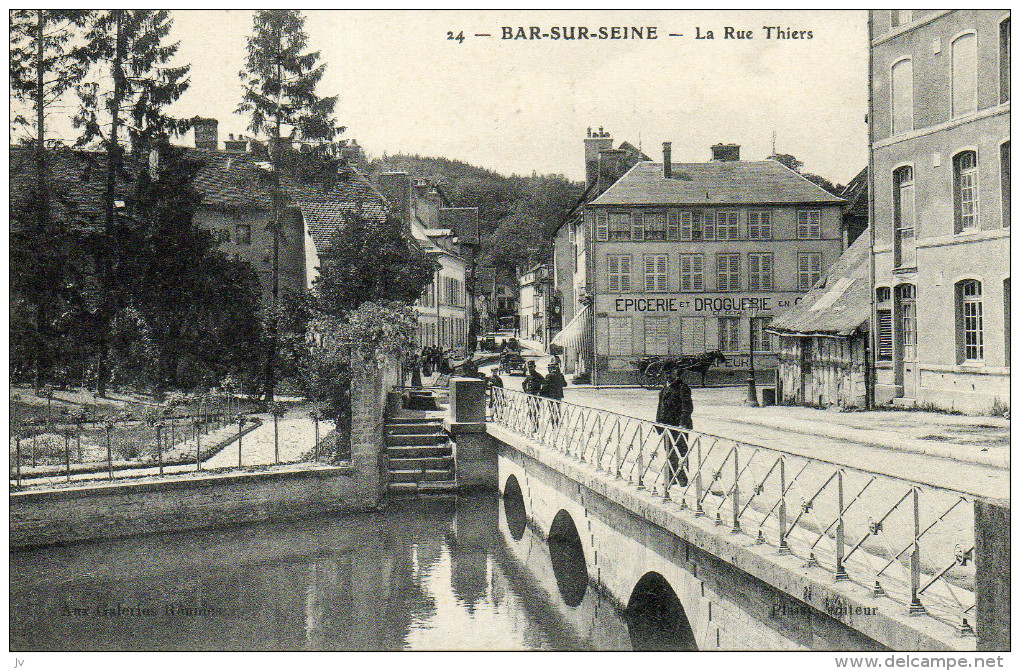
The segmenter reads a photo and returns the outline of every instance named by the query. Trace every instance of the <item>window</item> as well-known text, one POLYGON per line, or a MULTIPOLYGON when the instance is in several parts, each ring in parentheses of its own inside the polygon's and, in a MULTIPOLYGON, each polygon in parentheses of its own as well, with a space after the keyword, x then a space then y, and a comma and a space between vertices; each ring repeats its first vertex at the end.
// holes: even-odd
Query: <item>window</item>
POLYGON ((914 182, 911 166, 905 166, 893 171, 893 208, 895 247, 895 261, 897 267, 914 267, 916 263, 914 182))
POLYGON ((644 240, 650 240, 663 241, 667 239, 667 232, 666 215, 662 212, 645 213, 644 220, 644 240))
POLYGON ((718 320, 718 349, 723 352, 734 352, 739 350, 739 333, 740 317, 720 317, 718 320))
POLYGON ((645 263, 644 274, 644 292, 664 292, 668 291, 668 254, 644 254, 645 263))
POLYGON ((772 291, 774 286, 773 277, 773 257, 772 253, 750 253, 748 256, 748 270, 749 276, 748 291, 772 291))
POLYGON ((891 100, 892 108, 891 119, 893 136, 899 134, 913 130, 913 82, 912 61, 908 59, 903 59, 894 64, 891 71, 891 100))
POLYGON ((817 283, 821 275, 821 270, 822 254, 817 252, 798 253, 798 289, 802 291, 808 291, 817 283))
POLYGON ((681 292, 697 291, 704 291, 704 256, 701 254, 683 254, 680 258, 681 292))
POLYGON ((632 212, 631 223, 631 239, 637 241, 643 241, 645 238, 645 217, 643 212, 639 211, 632 212))
POLYGON ((715 229, 715 220, 713 212, 702 212, 703 224, 703 240, 716 240, 715 229))
POLYGON ((798 218, 798 239, 820 239, 820 210, 802 210, 797 212, 798 218))
POLYGON ((999 25, 999 100, 1000 104, 1004 103, 1010 100, 1010 70, 1011 66, 1010 61, 1010 18, 1006 17, 999 25))
POLYGON ((893 28, 909 23, 912 19, 912 14, 913 10, 890 10, 890 26, 893 28))
POLYGON ((740 291, 740 286, 739 269, 740 255, 737 253, 724 253, 716 255, 717 291, 740 291))
POLYGON ((633 348, 632 341, 633 337, 632 328, 632 317, 610 317, 608 320, 608 354, 611 356, 631 355, 633 348))
POLYGON ((685 241, 699 241, 703 239, 708 239, 705 234, 704 224, 705 218, 702 212, 696 212, 686 211, 680 213, 680 238, 685 241))
POLYGON ((609 241, 624 241, 631 240, 632 230, 632 225, 630 213, 609 213, 609 241))
POLYGON ((716 235, 718 240, 740 240, 740 232, 738 212, 734 211, 722 211, 716 213, 716 235))
POLYGON ((774 348, 771 335, 765 331, 769 326, 772 320, 771 316, 764 316, 760 317, 751 317, 751 346, 753 351, 758 352, 773 352, 774 348))
POLYGON ((951 62, 952 116, 955 117, 974 112, 976 108, 976 53, 977 39, 975 33, 968 33, 957 38, 951 45, 951 62))
POLYGON ((955 222, 955 232, 959 233, 971 229, 977 228, 978 216, 978 185, 977 156, 975 151, 965 151, 956 155, 953 160, 954 180, 955 222))
POLYGON ((772 234, 770 212, 766 211, 749 211, 747 214, 748 238, 754 240, 772 239, 772 234))
POLYGON ((645 355, 669 355, 669 317, 663 316, 659 317, 644 317, 645 355))
POLYGON ((627 254, 611 254, 607 255, 608 267, 608 291, 612 293, 632 292, 631 269, 631 255, 627 254))
POLYGON ((237 244, 251 244, 251 226, 247 224, 237 224, 235 228, 235 236, 237 244))
POLYGON ((670 210, 667 215, 667 240, 678 240, 680 236, 679 231, 679 223, 680 213, 674 210, 670 210))
POLYGON ((1000 145, 1000 182, 1002 217, 1002 223, 1003 227, 1010 227, 1010 142, 1006 141, 1000 145))
POLYGON ((596 225, 596 239, 599 241, 607 241, 609 238, 606 212, 602 211, 598 211, 595 215, 596 225))
POLYGON ((1010 367, 1010 331, 1011 309, 1010 305, 1011 297, 1011 293, 1010 278, 1006 278, 1003 282, 1003 288, 1004 310, 1003 318, 1004 330, 1004 366, 1010 367))
POLYGON ((906 360, 916 360, 917 325, 916 320, 915 286, 910 283, 896 286, 899 316, 900 340, 902 348, 901 357, 906 360))
POLYGON ((688 355, 695 354, 700 354, 706 351, 706 319, 703 317, 681 317, 681 348, 682 354, 688 355))
POLYGON ((979 362, 983 360, 983 333, 981 283, 976 280, 964 280, 956 284, 958 358, 960 362, 979 362))
POLYGON ((889 287, 880 287, 876 289, 877 343, 877 351, 876 362, 892 362, 892 322, 891 299, 891 291, 889 287))

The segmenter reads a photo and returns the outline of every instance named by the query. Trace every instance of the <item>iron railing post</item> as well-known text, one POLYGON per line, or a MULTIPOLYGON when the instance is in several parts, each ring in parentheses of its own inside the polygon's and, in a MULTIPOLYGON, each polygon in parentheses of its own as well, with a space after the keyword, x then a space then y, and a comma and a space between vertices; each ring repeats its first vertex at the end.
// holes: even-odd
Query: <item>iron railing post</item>
POLYGON ((164 467, 162 455, 161 437, 162 433, 162 424, 157 424, 156 429, 156 443, 159 472, 160 476, 164 474, 164 467))
POLYGON ((643 448, 644 446, 644 426, 640 424, 634 434, 638 442, 638 453, 636 462, 637 468, 637 489, 644 489, 643 482, 644 460, 643 448))
POLYGON ((845 539, 844 532, 844 469, 840 468, 837 472, 838 508, 838 518, 836 529, 836 542, 835 573, 834 578, 837 582, 850 580, 844 566, 845 539))
POLYGON ((106 424, 106 442, 108 461, 108 471, 109 479, 114 480, 112 465, 111 432, 112 428, 111 424, 106 424))
POLYGON ((196 471, 201 471, 201 446, 200 439, 201 427, 200 429, 201 416, 195 421, 196 454, 196 471))
POLYGON ((738 444, 735 443, 733 448, 734 478, 732 493, 732 526, 731 533, 740 533, 741 529, 739 520, 740 502, 739 479, 739 453, 738 444))
POLYGON ((908 613, 913 616, 924 614, 925 610, 919 599, 920 579, 920 549, 919 545, 920 529, 919 500, 919 489, 916 486, 912 487, 913 519, 914 532, 910 562, 911 600, 908 613))
POLYGON ((786 483, 785 472, 785 456, 780 455, 780 502, 778 520, 779 518, 779 554, 784 555, 792 554, 786 539, 787 535, 786 483))
MULTIPOLYGON (((617 436, 617 440, 614 447, 615 451, 616 477, 618 479, 622 479, 622 463, 620 451, 622 443, 622 430, 620 427, 619 419, 616 420, 615 425, 617 436)), ((609 436, 612 437, 612 431, 609 436)))
POLYGON ((70 433, 65 433, 65 458, 66 480, 69 483, 71 478, 70 465, 70 433))
POLYGON ((702 503, 703 493, 702 468, 703 464, 701 446, 701 440, 697 439, 697 467, 695 483, 696 485, 696 499, 697 503, 695 513, 695 517, 703 517, 705 514, 702 503))
POLYGON ((16 470, 17 486, 20 487, 22 478, 21 477, 21 438, 20 431, 16 438, 16 470))

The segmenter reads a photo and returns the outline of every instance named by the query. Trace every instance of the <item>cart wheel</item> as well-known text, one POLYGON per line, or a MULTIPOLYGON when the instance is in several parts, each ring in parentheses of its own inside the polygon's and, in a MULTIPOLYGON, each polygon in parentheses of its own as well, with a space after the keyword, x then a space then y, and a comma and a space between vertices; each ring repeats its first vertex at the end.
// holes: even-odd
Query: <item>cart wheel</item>
POLYGON ((664 365, 660 362, 653 362, 646 367, 641 379, 641 383, 644 388, 652 390, 658 389, 661 385, 661 381, 664 370, 664 365))

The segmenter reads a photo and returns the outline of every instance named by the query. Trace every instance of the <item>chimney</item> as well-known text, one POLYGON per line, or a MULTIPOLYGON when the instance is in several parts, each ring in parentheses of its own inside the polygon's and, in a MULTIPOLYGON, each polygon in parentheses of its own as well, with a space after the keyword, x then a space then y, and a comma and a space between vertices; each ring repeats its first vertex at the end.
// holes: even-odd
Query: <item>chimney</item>
POLYGON ((712 161, 726 162, 731 161, 740 161, 740 145, 734 144, 724 144, 720 143, 711 147, 712 153, 712 161))
POLYGON ((598 132, 593 133, 589 127, 587 136, 584 140, 585 152, 586 180, 586 188, 590 187, 599 180, 599 153, 604 150, 611 150, 613 145, 613 140, 608 132, 604 132, 601 126, 598 132))
POLYGON ((245 153, 247 150, 248 141, 244 139, 243 135, 238 135, 236 139, 232 133, 231 133, 228 140, 225 140, 224 144, 226 152, 245 153))
POLYGON ((671 142, 663 142, 663 177, 666 179, 670 179, 672 174, 671 151, 671 142))
POLYGON ((217 119, 196 117, 192 119, 195 139, 195 147, 199 149, 205 149, 214 150, 218 149, 218 123, 217 119))
POLYGON ((603 193, 617 181, 627 171, 627 151, 619 149, 603 149, 598 153, 597 170, 597 184, 593 193, 593 198, 603 193))

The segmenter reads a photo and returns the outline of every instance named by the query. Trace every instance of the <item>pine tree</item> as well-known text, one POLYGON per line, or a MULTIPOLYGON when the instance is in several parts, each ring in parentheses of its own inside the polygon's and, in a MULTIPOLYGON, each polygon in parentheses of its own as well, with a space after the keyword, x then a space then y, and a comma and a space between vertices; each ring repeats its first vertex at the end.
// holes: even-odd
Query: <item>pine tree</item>
POLYGON ((83 131, 78 145, 98 143, 106 150, 107 162, 103 200, 104 224, 98 249, 98 272, 103 291, 103 300, 98 317, 98 392, 104 394, 107 374, 107 350, 109 326, 124 302, 123 287, 124 275, 118 265, 123 253, 128 251, 122 241, 128 222, 118 211, 117 200, 128 198, 117 186, 127 180, 134 181, 133 199, 125 205, 126 215, 137 215, 140 197, 149 181, 148 151, 157 141, 186 131, 189 122, 176 119, 164 111, 187 89, 189 66, 172 66, 179 43, 166 43, 173 22, 167 10, 108 10, 94 13, 89 24, 84 46, 77 51, 82 62, 89 65, 96 77, 77 88, 82 105, 74 120, 83 131), (134 171, 125 170, 125 145, 135 154, 134 171), (122 138, 122 125, 127 137, 122 138))
POLYGON ((38 388, 48 376, 58 335, 53 323, 60 308, 59 294, 69 264, 68 255, 74 246, 69 239, 66 222, 54 220, 52 214, 52 194, 47 152, 46 120, 50 110, 62 104, 64 94, 79 82, 86 71, 74 56, 72 45, 89 13, 79 10, 36 10, 13 10, 10 15, 10 76, 12 103, 26 107, 12 117, 12 136, 24 131, 34 148, 35 188, 29 199, 33 212, 16 212, 11 238, 12 274, 12 291, 33 316, 23 327, 29 342, 22 343, 34 361, 35 384, 38 388))
POLYGON ((286 200, 280 181, 285 130, 290 138, 299 135, 302 142, 321 154, 331 151, 331 141, 345 129, 337 126, 333 118, 337 97, 320 97, 315 91, 326 69, 318 51, 306 51, 308 38, 304 30, 305 17, 297 10, 258 10, 253 17, 253 30, 248 39, 248 53, 244 69, 239 74, 245 91, 236 112, 249 116, 249 129, 258 137, 267 138, 273 179, 273 217, 270 225, 273 236, 273 268, 272 303, 268 320, 268 342, 265 365, 265 390, 267 402, 273 403, 278 335, 279 288, 279 254, 281 219, 286 200))

